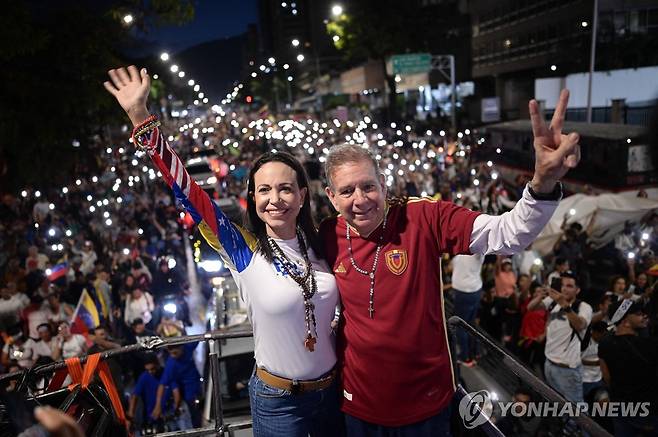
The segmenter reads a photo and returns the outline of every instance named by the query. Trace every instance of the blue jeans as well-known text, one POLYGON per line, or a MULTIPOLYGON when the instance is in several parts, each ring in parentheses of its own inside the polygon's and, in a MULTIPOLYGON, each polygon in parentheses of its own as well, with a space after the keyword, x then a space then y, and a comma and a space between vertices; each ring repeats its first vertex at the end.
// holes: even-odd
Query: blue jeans
POLYGON ((362 420, 345 413, 346 433, 348 437, 451 437, 450 426, 451 408, 449 405, 437 414, 417 423, 396 427, 389 427, 373 424, 362 420))
POLYGON ((253 422, 253 433, 255 437, 330 437, 339 437, 345 434, 342 414, 339 410, 338 385, 336 380, 329 388, 321 390, 293 395, 290 391, 275 388, 266 384, 256 375, 252 375, 249 384, 250 403, 253 422))
MULTIPOLYGON (((464 292, 454 288, 454 314, 470 324, 474 323, 479 307, 482 293, 481 289, 474 292, 464 292)), ((457 326, 456 331, 458 345, 459 349, 458 354, 458 360, 465 361, 474 357, 476 351, 471 348, 471 340, 467 331, 460 326, 457 326)))
POLYGON ((551 363, 547 358, 544 367, 544 371, 546 380, 549 385, 563 396, 570 402, 583 402, 582 365, 575 368, 564 368, 551 363))

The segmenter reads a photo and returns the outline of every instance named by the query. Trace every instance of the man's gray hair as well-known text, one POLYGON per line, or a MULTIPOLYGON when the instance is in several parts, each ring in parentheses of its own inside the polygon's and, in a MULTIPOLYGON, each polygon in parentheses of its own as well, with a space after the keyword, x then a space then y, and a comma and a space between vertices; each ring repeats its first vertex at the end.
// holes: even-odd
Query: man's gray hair
POLYGON ((324 168, 328 186, 333 188, 333 182, 332 178, 336 168, 347 163, 363 162, 364 161, 368 162, 373 165, 376 174, 379 174, 379 166, 377 161, 367 148, 360 145, 345 143, 337 145, 331 147, 325 161, 324 168))

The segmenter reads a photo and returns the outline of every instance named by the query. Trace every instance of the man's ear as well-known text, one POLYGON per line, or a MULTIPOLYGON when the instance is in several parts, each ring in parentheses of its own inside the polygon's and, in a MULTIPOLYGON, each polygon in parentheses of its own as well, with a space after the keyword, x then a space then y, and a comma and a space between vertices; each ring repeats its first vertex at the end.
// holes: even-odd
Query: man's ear
POLYGON ((337 205, 335 201, 335 194, 332 190, 330 186, 326 186, 328 187, 325 187, 325 192, 327 195, 334 208, 334 209, 338 210, 337 205))
POLYGON ((386 197, 387 191, 387 187, 385 177, 386 176, 382 173, 380 173, 379 175, 380 185, 383 193, 386 197))

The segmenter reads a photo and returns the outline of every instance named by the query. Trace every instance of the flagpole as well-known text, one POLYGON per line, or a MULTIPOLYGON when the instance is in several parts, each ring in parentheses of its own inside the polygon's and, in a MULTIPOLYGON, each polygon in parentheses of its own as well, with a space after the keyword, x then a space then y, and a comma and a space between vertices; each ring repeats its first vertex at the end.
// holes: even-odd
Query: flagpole
POLYGON ((73 324, 77 316, 77 314, 82 303, 84 295, 87 293, 86 287, 82 292, 80 297, 73 314, 70 321, 70 325, 74 325, 73 324))

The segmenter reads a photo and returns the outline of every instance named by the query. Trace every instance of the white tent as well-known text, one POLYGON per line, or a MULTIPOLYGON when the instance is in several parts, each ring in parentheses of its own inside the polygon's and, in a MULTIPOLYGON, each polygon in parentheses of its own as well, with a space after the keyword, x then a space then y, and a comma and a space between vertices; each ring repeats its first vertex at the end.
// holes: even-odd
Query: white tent
POLYGON ((600 247, 608 243, 623 230, 625 221, 636 223, 652 210, 658 212, 658 200, 651 189, 650 198, 636 198, 636 192, 628 192, 616 194, 603 194, 591 196, 580 194, 576 194, 563 199, 560 203, 552 218, 531 246, 543 256, 552 252, 554 245, 562 235, 561 225, 566 213, 568 217, 567 224, 578 222, 586 229, 590 222, 595 212, 597 212, 590 238, 595 247, 600 247))

